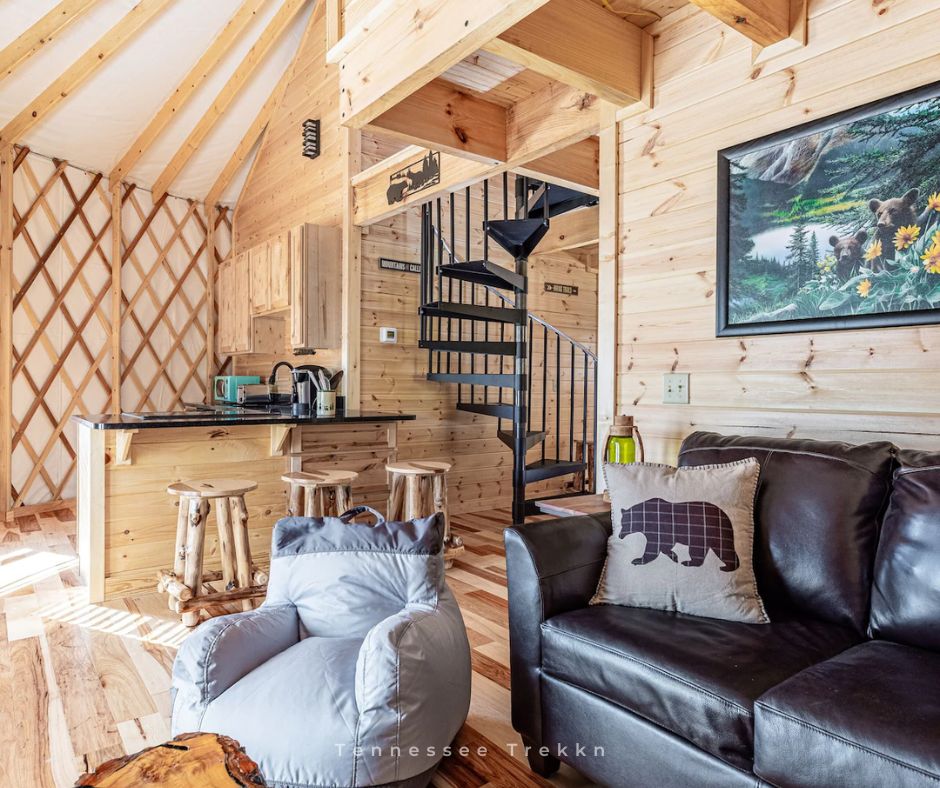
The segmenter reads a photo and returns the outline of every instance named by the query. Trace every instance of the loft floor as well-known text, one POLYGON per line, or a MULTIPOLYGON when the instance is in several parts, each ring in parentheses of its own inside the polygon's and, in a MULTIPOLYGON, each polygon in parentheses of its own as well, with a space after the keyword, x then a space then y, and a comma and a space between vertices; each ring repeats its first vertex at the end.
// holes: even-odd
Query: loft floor
MULTIPOLYGON (((93 605, 86 605, 77 571, 74 512, 65 510, 20 517, 0 528, 0 785, 72 786, 78 775, 104 761, 169 739, 170 673, 175 651, 188 632, 166 607, 165 598, 155 593, 93 605)), ((509 662, 505 565, 501 531, 510 519, 508 508, 454 516, 453 530, 465 539, 466 551, 447 576, 463 612, 472 649, 473 683, 470 717, 458 737, 458 744, 487 748, 486 758, 452 758, 445 761, 434 780, 435 786, 580 786, 589 784, 566 765, 549 783, 527 769, 518 736, 510 727, 509 662)))

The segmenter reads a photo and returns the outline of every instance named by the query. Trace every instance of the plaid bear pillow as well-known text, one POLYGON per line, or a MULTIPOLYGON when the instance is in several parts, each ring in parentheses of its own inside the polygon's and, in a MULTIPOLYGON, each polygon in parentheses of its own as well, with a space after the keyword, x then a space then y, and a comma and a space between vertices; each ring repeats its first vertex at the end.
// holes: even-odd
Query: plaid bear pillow
POLYGON ((755 458, 725 464, 678 468, 655 464, 605 465, 605 475, 611 499, 613 531, 608 543, 607 559, 592 604, 613 604, 657 609, 748 623, 770 622, 758 592, 753 568, 754 504, 760 468, 755 458))

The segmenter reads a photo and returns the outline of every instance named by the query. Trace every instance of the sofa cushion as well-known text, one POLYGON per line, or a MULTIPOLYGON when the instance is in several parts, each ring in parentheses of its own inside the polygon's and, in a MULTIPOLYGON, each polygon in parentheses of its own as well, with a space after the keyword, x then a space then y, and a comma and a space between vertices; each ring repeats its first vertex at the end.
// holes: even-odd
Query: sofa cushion
POLYGON ((891 443, 882 442, 853 446, 844 443, 755 437, 737 437, 698 432, 685 439, 680 450, 680 465, 714 464, 755 457, 762 467, 756 509, 755 564, 758 588, 770 618, 811 616, 854 627, 859 634, 867 632, 873 565, 881 515, 887 501, 896 450, 891 443))
POLYGON ((888 509, 883 525, 875 566, 875 580, 872 595, 871 632, 874 636, 940 652, 940 454, 902 451, 899 455, 900 467, 896 473, 888 509))
POLYGON ((869 641, 806 670, 767 692, 756 702, 755 771, 760 777, 779 786, 804 786, 870 788, 940 785, 940 654, 884 641, 869 641))
POLYGON ((663 727, 734 766, 750 770, 753 753, 753 703, 763 692, 807 667, 858 643, 859 637, 849 628, 811 620, 783 620, 765 624, 746 624, 645 609, 599 605, 554 616, 542 625, 543 672, 596 694, 663 727))

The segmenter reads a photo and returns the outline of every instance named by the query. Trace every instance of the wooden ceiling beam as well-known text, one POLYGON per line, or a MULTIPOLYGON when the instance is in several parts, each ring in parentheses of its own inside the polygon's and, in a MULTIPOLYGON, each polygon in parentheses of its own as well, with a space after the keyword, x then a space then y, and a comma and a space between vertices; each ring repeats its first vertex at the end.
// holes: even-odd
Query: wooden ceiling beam
POLYGON ((486 51, 577 89, 594 94, 618 106, 635 103, 643 97, 645 70, 650 67, 644 52, 649 35, 636 26, 590 0, 551 0, 481 48, 486 51))
POLYGON ((121 158, 109 175, 109 182, 124 180, 178 112, 196 92, 209 74, 226 55, 251 21, 255 19, 265 0, 245 0, 236 11, 197 62, 176 87, 173 93, 160 108, 147 126, 121 158))
POLYGON ((0 145, 17 143, 50 112, 93 74, 146 24, 164 9, 172 0, 141 0, 63 73, 0 131, 0 145))
POLYGON ((563 86, 554 85, 552 91, 544 91, 520 103, 510 110, 511 119, 507 119, 507 161, 488 163, 439 151, 439 181, 398 201, 389 202, 389 187, 395 174, 401 170, 420 167, 422 161, 431 151, 423 146, 412 146, 361 172, 352 179, 354 198, 354 223, 362 226, 374 223, 400 212, 405 208, 511 170, 523 169, 530 176, 597 194, 598 172, 584 163, 598 146, 590 142, 569 155, 562 150, 598 133, 602 109, 610 106, 595 97, 575 92, 563 86), (539 120, 533 116, 537 97, 544 102, 545 116, 539 120), (551 172, 541 172, 533 162, 547 159, 551 172), (572 168, 561 177, 560 165, 569 156, 572 168))
POLYGON ((376 12, 383 24, 371 28, 341 60, 340 79, 340 101, 341 123, 359 129, 398 103, 543 5, 548 0, 474 0, 470 2, 454 2, 450 0, 381 0, 376 12))
POLYGON ((791 30, 798 20, 791 18, 791 0, 690 0, 693 4, 714 16, 730 27, 734 28, 762 47, 767 47, 791 37, 791 30))
POLYGON ((505 161, 507 157, 506 142, 507 113, 506 108, 471 94, 438 77, 374 119, 369 126, 385 135, 423 146, 489 162, 505 161))
POLYGON ((514 168, 515 173, 538 179, 547 179, 552 183, 581 191, 595 196, 599 196, 599 137, 592 136, 523 165, 514 168))
POLYGON ((63 0, 52 9, 27 30, 19 35, 6 47, 0 53, 0 80, 13 74, 17 68, 48 44, 82 14, 96 4, 99 0, 63 0))
POLYGON ((261 64, 268 53, 308 0, 284 0, 282 5, 233 73, 214 100, 154 183, 152 190, 154 201, 158 200, 166 194, 183 169, 238 94, 250 77, 261 64))

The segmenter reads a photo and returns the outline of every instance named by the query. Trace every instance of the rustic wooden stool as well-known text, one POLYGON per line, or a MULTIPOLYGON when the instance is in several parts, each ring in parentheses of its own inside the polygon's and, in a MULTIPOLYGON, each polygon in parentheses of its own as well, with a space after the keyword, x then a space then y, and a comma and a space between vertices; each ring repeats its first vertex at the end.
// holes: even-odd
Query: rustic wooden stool
POLYGON ((445 522, 444 539, 446 568, 451 568, 454 559, 464 551, 462 539, 451 536, 447 498, 446 475, 451 467, 450 463, 439 461, 405 461, 386 463, 389 480, 388 520, 408 520, 428 516, 436 512, 442 512, 445 522))
POLYGON ((251 610, 254 598, 263 598, 266 592, 267 575, 252 565, 248 537, 248 512, 243 495, 258 488, 256 481, 226 480, 176 482, 167 488, 168 494, 180 496, 173 570, 160 571, 157 590, 168 594, 170 609, 182 614, 183 625, 191 627, 199 623, 200 610, 231 602, 241 601, 243 610, 251 610), (203 572, 203 565, 206 523, 209 515, 210 501, 216 501, 215 507, 222 565, 222 572, 203 572), (224 591, 214 591, 209 583, 221 580, 224 584, 224 591))
POLYGON ((358 477, 358 472, 332 469, 328 470, 305 472, 293 472, 282 475, 281 479, 291 485, 288 512, 289 516, 321 517, 340 515, 352 507, 351 485, 358 477))
POLYGON ((572 486, 576 489, 585 488, 591 490, 595 489, 594 484, 595 458, 593 441, 589 439, 586 443, 576 438, 573 442, 573 452, 575 460, 586 463, 586 471, 580 471, 573 476, 572 486))
POLYGON ((138 753, 113 759, 104 763, 93 773, 86 773, 79 777, 76 787, 141 788, 145 786, 162 786, 166 788, 245 788, 249 786, 263 788, 266 784, 257 766, 234 739, 211 733, 184 733, 169 742, 145 749, 138 753))

